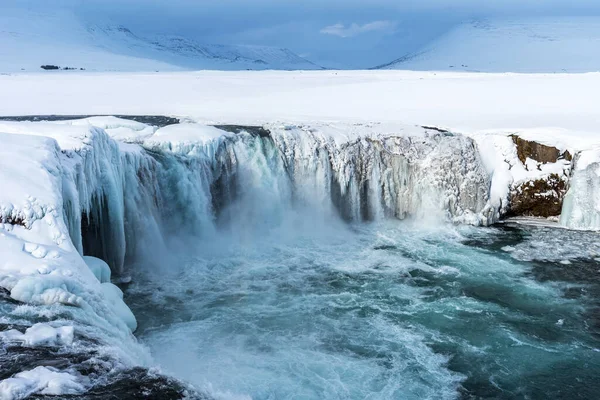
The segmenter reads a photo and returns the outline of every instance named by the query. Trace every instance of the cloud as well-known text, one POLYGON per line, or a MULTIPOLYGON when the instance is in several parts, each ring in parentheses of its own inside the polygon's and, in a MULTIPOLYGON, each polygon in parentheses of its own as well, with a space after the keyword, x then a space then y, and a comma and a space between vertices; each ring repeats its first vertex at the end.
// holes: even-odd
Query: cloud
POLYGON ((394 30, 396 23, 388 20, 382 20, 378 21, 375 21, 361 25, 354 23, 347 26, 343 24, 339 23, 325 27, 320 30, 320 33, 338 36, 344 38, 352 37, 369 32, 380 31, 386 31, 390 32, 394 30))

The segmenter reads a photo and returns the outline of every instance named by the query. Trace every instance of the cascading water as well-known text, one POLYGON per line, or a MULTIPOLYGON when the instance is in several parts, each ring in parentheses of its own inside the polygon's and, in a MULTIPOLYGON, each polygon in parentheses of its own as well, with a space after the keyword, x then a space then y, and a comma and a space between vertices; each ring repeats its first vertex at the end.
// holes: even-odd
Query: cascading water
MULTIPOLYGON (((593 382, 600 369, 596 295, 600 286, 595 274, 557 268, 573 264, 586 271, 596 270, 600 250, 592 233, 579 232, 563 244, 556 230, 516 227, 497 228, 445 225, 446 221, 485 225, 493 223, 499 212, 489 202, 490 181, 473 141, 463 136, 437 132, 378 134, 359 135, 327 125, 312 127, 271 125, 264 129, 228 127, 217 128, 183 124, 165 128, 140 144, 115 143, 100 129, 92 129, 85 147, 57 155, 60 163, 53 175, 60 176, 64 221, 76 250, 105 259, 120 282, 133 280, 124 287, 125 299, 137 318, 137 335, 165 372, 193 384, 195 389, 136 367, 154 365, 126 328, 136 327, 101 265, 95 263, 97 281, 87 287, 65 280, 62 287, 76 302, 51 304, 52 310, 1 303, 14 324, 73 321, 76 333, 64 366, 93 397, 112 392, 124 397, 145 392, 164 398, 205 395, 212 398, 305 399, 516 398, 558 398, 566 393, 589 399, 598 388, 593 382), (195 130, 194 140, 186 140, 189 129, 195 130)), ((26 301, 39 295, 21 281, 15 283, 10 296, 26 301)), ((68 393, 81 393, 79 386, 68 393)))

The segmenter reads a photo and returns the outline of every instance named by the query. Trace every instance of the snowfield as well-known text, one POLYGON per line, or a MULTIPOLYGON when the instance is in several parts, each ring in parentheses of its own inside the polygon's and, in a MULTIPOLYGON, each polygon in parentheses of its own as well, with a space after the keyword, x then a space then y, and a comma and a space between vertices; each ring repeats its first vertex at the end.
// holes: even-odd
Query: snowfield
POLYGON ((80 73, 51 75, 45 74, 18 74, 0 75, 0 115, 96 114, 101 115, 173 115, 207 123, 253 124, 258 125, 276 121, 295 123, 322 121, 363 122, 401 122, 406 124, 433 125, 468 134, 494 131, 526 134, 533 139, 560 143, 567 147, 587 146, 598 141, 597 133, 600 120, 596 105, 599 99, 600 73, 578 74, 489 74, 394 71, 250 71, 232 72, 205 71, 173 73, 80 73))

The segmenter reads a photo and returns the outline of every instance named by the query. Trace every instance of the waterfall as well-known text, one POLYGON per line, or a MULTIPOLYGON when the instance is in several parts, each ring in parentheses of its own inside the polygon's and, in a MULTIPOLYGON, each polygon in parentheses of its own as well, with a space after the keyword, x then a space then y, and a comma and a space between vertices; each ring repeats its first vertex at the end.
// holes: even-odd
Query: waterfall
POLYGON ((219 230, 235 235, 254 235, 275 226, 294 230, 294 224, 343 220, 357 222, 391 218, 484 225, 492 223, 497 210, 488 203, 490 182, 473 140, 460 135, 420 130, 416 133, 383 134, 375 127, 365 134, 355 134, 356 126, 341 127, 334 133, 329 125, 310 126, 210 127, 193 124, 179 124, 162 128, 150 136, 145 128, 128 136, 129 143, 115 141, 106 130, 81 123, 70 125, 43 123, 5 124, 0 169, 7 183, 22 170, 27 171, 27 181, 18 182, 0 194, 0 249, 7 258, 4 276, 0 276, 0 285, 14 300, 40 306, 53 305, 61 320, 100 347, 109 349, 109 364, 128 368, 148 362, 147 354, 130 333, 138 326, 119 289, 109 281, 108 267, 94 256, 107 262, 114 281, 127 282, 130 272, 127 267, 134 263, 145 269, 168 264, 163 258, 176 251, 186 251, 206 239, 214 238, 219 230))

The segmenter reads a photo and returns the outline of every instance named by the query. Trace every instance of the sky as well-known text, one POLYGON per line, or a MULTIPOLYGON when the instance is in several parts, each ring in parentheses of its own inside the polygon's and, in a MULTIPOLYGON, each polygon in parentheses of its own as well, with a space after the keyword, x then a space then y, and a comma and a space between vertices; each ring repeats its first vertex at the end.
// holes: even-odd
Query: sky
POLYGON ((318 64, 331 68, 367 68, 386 63, 418 49, 461 22, 485 18, 572 15, 600 15, 600 0, 343 0, 89 0, 0 0, 4 2, 35 8, 60 7, 73 9, 83 18, 90 20, 102 19, 126 26, 136 33, 144 35, 163 34, 187 36, 205 43, 262 45, 284 47, 318 64))

